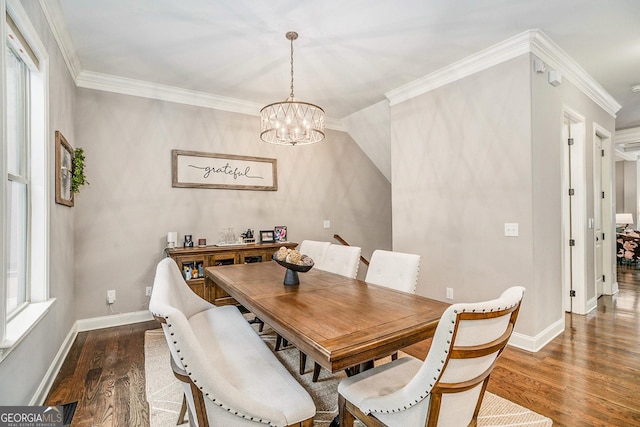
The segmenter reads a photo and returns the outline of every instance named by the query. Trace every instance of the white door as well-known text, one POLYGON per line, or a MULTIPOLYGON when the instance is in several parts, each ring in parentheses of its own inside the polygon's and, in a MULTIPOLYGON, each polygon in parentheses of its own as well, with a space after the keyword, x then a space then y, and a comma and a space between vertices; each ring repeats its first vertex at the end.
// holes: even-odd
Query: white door
POLYGON ((604 197, 602 181, 602 165, 603 155, 602 142, 599 136, 594 136, 594 172, 593 176, 594 182, 594 231, 595 247, 594 251, 595 281, 595 291, 596 298, 600 297, 603 293, 603 246, 602 205, 604 197))

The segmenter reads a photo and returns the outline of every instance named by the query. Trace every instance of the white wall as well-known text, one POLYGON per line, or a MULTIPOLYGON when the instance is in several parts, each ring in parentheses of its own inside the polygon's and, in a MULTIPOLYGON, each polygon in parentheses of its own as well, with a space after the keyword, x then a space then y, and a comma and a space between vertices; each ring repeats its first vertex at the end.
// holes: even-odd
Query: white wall
POLYGON ((287 147, 265 144, 258 137, 259 119, 251 116, 85 89, 79 89, 75 137, 86 153, 86 174, 91 186, 84 187, 76 198, 75 246, 77 315, 80 319, 112 314, 105 300, 107 289, 116 289, 118 299, 112 308, 115 314, 147 309, 145 287, 152 285, 156 263, 161 259, 167 231, 177 231, 181 242, 183 234, 192 234, 195 239, 203 237, 213 244, 222 228, 233 227, 238 233, 249 227, 256 230, 271 229, 276 225, 288 225, 289 240, 316 239, 334 241, 332 235, 337 232, 350 243, 362 247, 364 256, 368 258, 375 248, 391 248, 391 188, 386 178, 346 133, 328 130, 325 141, 309 146, 287 147), (278 162, 278 192, 171 188, 171 152, 176 149, 276 158, 278 162), (331 229, 322 228, 323 219, 331 220, 331 229))

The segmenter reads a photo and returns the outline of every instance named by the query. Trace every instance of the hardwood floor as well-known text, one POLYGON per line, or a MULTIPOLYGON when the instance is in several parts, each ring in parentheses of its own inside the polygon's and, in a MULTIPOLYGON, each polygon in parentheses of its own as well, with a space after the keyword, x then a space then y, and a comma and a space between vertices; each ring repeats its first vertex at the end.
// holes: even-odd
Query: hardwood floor
POLYGON ((585 316, 566 314, 565 332, 535 354, 511 348, 506 349, 491 378, 488 390, 554 419, 554 425, 577 426, 640 426, 640 309, 638 305, 640 293, 640 271, 620 269, 618 278, 620 289, 617 297, 604 296, 599 299, 597 309, 585 316))
MULTIPOLYGON (((616 297, 604 296, 599 299, 597 309, 585 316, 566 314, 566 331, 536 354, 509 347, 505 350, 492 375, 488 390, 553 419, 555 426, 640 426, 640 271, 621 266, 618 270, 619 293, 616 297)), ((146 402, 144 374, 144 330, 158 328, 157 322, 147 322, 132 325, 79 333, 53 385, 45 404, 50 405, 79 401, 71 426, 148 426, 148 406, 146 402)), ((411 347, 407 352, 423 358, 428 348, 428 342, 411 347)))
POLYGON ((54 405, 78 402, 71 426, 111 426, 118 427, 149 426, 149 408, 146 400, 144 368, 144 331, 160 327, 156 320, 117 327, 79 333, 57 376, 44 405, 54 405))
MULTIPOLYGON (((488 390, 552 419, 555 426, 640 426, 640 271, 626 267, 618 267, 619 294, 615 297, 605 296, 599 298, 597 309, 585 316, 566 314, 565 332, 556 338, 537 353, 532 353, 507 346, 489 380, 488 390)), ((424 359, 429 346, 421 344, 404 351, 424 359)))

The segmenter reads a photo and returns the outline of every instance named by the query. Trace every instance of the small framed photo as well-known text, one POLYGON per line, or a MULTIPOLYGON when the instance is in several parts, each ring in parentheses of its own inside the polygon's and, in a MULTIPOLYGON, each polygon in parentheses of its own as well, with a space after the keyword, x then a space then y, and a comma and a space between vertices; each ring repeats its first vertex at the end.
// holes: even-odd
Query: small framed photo
POLYGON ((260 239, 261 243, 274 243, 275 241, 275 237, 274 230, 261 230, 260 233, 260 239))
POLYGON ((275 241, 279 242, 283 243, 287 241, 287 227, 285 226, 276 226, 274 227, 275 241))

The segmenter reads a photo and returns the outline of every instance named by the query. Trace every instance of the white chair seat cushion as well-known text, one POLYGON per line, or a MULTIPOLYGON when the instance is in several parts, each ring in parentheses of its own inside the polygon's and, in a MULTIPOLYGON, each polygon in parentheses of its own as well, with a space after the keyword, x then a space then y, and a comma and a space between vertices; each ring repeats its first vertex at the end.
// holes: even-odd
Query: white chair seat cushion
POLYGON ((269 402, 270 408, 281 410, 289 424, 313 417, 315 413, 315 406, 310 396, 281 363, 246 321, 237 308, 233 306, 218 307, 198 313, 190 318, 189 322, 207 360, 217 373, 250 402, 269 402))
MULTIPOLYGON (((406 356, 345 379, 339 383, 338 392, 362 411, 367 414, 371 413, 386 424, 390 426, 404 426, 419 425, 420 420, 423 420, 428 409, 428 402, 405 409, 402 402, 406 402, 407 398, 403 396, 404 388, 418 372, 424 363, 420 360, 410 356, 406 356), (372 412, 370 403, 375 402, 379 397, 389 398, 397 401, 401 411, 388 413, 384 412, 372 412), (391 395, 398 394, 397 399, 391 395)), ((430 395, 424 397, 429 400, 430 395)))
MULTIPOLYGON (((403 357, 341 381, 338 388, 339 393, 355 405, 366 414, 372 414, 387 425, 400 427, 421 425, 426 418, 429 407, 430 394, 425 396, 420 405, 404 406, 408 399, 406 386, 415 376, 423 365, 423 361, 410 357, 403 357), (380 406, 380 400, 384 400, 384 406, 388 407, 391 402, 395 401, 398 410, 378 411, 371 409, 380 406)), ((481 387, 467 391, 442 397, 447 400, 455 407, 462 408, 457 414, 447 414, 445 419, 441 419, 438 425, 457 427, 464 424, 463 420, 468 419, 473 411, 473 406, 469 407, 468 400, 476 401, 481 387)))

